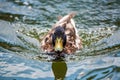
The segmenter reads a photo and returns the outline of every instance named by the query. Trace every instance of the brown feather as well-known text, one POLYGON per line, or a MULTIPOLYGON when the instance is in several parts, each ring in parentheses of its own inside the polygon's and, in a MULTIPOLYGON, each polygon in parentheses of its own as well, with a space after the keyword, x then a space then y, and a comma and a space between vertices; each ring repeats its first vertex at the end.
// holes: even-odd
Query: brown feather
POLYGON ((67 36, 67 41, 64 49, 63 52, 69 54, 73 53, 77 50, 82 48, 82 43, 80 38, 77 33, 75 28, 75 24, 73 20, 72 19, 75 15, 75 13, 71 13, 67 15, 62 18, 60 18, 60 19, 52 28, 44 38, 41 43, 41 48, 46 52, 54 52, 54 49, 52 43, 52 34, 53 34, 56 27, 60 26, 64 27, 66 36, 67 36))

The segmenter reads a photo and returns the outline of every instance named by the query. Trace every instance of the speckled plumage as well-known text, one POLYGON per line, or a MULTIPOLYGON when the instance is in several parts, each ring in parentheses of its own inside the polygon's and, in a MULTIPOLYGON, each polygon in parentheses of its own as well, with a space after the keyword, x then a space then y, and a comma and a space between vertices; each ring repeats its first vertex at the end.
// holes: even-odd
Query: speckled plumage
POLYGON ((48 35, 45 35, 45 36, 41 42, 41 47, 43 51, 48 52, 54 52, 54 48, 52 42, 52 35, 54 32, 56 27, 60 26, 64 28, 65 32, 65 34, 67 38, 66 44, 64 48, 63 53, 70 54, 75 53, 75 51, 81 49, 82 47, 82 42, 78 34, 77 35, 77 30, 76 29, 74 20, 72 19, 75 15, 75 13, 71 13, 63 17, 59 17, 59 21, 55 23, 57 24, 53 25, 52 29, 46 34, 48 35))

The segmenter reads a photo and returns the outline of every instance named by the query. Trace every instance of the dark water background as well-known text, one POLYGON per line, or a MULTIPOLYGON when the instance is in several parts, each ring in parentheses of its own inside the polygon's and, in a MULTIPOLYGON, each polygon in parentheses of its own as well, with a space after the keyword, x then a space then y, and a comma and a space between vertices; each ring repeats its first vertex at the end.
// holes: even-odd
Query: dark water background
POLYGON ((0 80, 54 80, 55 77, 62 80, 63 77, 66 80, 120 80, 120 1, 118 0, 62 0, 54 0, 50 1, 42 0, 0 0, 0 80), (57 21, 57 16, 62 15, 63 16, 73 11, 77 11, 77 14, 74 18, 79 35, 82 39, 83 43, 83 49, 79 51, 78 51, 73 55, 66 55, 66 57, 63 62, 58 61, 56 62, 52 62, 53 57, 45 54, 41 51, 40 46, 40 42, 44 35, 50 30, 52 25, 57 21))

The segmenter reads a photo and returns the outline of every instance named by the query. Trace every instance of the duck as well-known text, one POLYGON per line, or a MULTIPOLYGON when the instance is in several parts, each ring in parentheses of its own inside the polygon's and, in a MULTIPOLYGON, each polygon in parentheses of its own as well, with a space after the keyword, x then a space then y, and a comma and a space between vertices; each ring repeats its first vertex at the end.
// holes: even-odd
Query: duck
POLYGON ((58 19, 58 20, 52 27, 44 37, 41 42, 41 48, 44 52, 51 53, 49 52, 58 53, 72 54, 74 53, 78 50, 82 49, 82 41, 78 34, 76 27, 75 22, 73 19, 73 17, 77 14, 74 12, 72 12, 68 14, 62 17, 63 16, 59 16, 58 19))

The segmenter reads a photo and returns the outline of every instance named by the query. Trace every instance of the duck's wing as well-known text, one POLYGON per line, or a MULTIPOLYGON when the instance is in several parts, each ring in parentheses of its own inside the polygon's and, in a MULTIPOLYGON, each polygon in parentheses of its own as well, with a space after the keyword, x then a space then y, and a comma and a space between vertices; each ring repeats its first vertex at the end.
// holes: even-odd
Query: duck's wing
POLYGON ((65 42, 67 42, 65 47, 64 50, 65 53, 70 54, 75 53, 75 51, 81 48, 81 41, 76 29, 75 24, 73 19, 72 18, 68 24, 67 22, 65 29, 65 33, 67 37, 67 41, 65 42))
POLYGON ((70 54, 74 53, 75 51, 82 48, 82 42, 78 34, 77 30, 75 26, 75 23, 73 19, 70 19, 67 23, 65 27, 65 33, 67 36, 67 42, 65 47, 64 52, 70 54))

